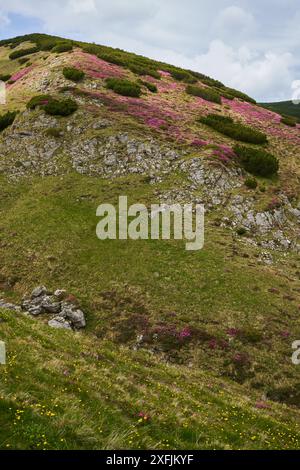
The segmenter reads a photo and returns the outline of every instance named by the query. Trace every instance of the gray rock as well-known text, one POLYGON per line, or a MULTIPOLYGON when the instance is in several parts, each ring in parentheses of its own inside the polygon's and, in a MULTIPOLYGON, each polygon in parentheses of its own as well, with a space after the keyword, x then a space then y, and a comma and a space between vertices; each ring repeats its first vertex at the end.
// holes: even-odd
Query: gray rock
POLYGON ((29 308, 27 309, 29 310, 27 310, 30 315, 37 316, 42 314, 43 313, 43 309, 39 306, 33 306, 29 308))
POLYGON ((81 329, 86 327, 86 322, 84 313, 79 309, 75 309, 74 307, 70 306, 63 308, 60 315, 61 316, 69 321, 75 329, 81 329))
POLYGON ((20 307, 10 303, 6 303, 5 301, 0 299, 0 309, 4 309, 16 311, 20 311, 21 309, 20 307))
POLYGON ((67 321, 62 317, 58 316, 59 317, 54 317, 52 320, 48 321, 48 325, 53 328, 59 329, 63 329, 72 330, 72 328, 69 322, 67 321))
POLYGON ((53 298, 49 297, 50 296, 45 296, 42 301, 41 306, 44 311, 48 313, 56 313, 60 312, 61 308, 61 306, 60 302, 53 301, 53 298))
POLYGON ((41 286, 37 287, 33 290, 31 295, 32 299, 35 298, 42 296, 47 294, 47 290, 45 286, 41 286))

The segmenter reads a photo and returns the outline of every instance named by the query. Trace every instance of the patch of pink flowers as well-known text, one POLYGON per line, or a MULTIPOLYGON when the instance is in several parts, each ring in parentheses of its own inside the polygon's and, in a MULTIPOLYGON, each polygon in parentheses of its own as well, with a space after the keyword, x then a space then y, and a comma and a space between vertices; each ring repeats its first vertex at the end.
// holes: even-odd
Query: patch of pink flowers
POLYGON ((222 104, 226 105, 246 124, 260 130, 273 137, 287 140, 298 145, 300 142, 299 127, 292 128, 281 124, 281 115, 272 111, 247 102, 243 102, 238 100, 229 100, 225 98, 222 98, 222 104))
POLYGON ((171 74, 169 72, 160 70, 157 72, 159 72, 161 76, 166 78, 171 77, 171 74))
POLYGON ((32 70, 34 66, 29 66, 19 71, 13 75, 12 76, 9 80, 15 83, 24 77, 32 70))
POLYGON ((280 334, 283 338, 289 338, 290 336, 290 332, 288 331, 281 331, 280 334))
POLYGON ((227 331, 227 335, 231 337, 236 337, 240 335, 240 330, 236 328, 229 328, 227 331))
POLYGON ((119 78, 124 77, 124 70, 119 65, 111 64, 97 57, 97 56, 80 51, 76 51, 73 55, 75 60, 74 65, 79 69, 83 71, 92 78, 99 79, 104 79, 112 77, 119 78))
POLYGON ((227 164, 231 162, 235 157, 236 156, 234 152, 231 148, 231 147, 224 145, 219 145, 218 149, 214 150, 212 154, 212 157, 216 157, 219 161, 225 164, 227 164))
POLYGON ((255 408, 260 409, 269 409, 270 407, 269 405, 264 402, 260 401, 255 404, 255 408))
POLYGON ((162 119, 156 118, 149 118, 146 123, 151 127, 156 128, 156 129, 166 125, 166 121, 162 119))
POLYGON ((195 139, 191 142, 191 146, 192 145, 196 147, 201 147, 205 146, 209 144, 209 142, 204 140, 199 139, 195 139))
POLYGON ((180 330, 178 337, 179 336, 180 339, 185 339, 191 337, 192 333, 189 327, 184 328, 181 332, 180 330))

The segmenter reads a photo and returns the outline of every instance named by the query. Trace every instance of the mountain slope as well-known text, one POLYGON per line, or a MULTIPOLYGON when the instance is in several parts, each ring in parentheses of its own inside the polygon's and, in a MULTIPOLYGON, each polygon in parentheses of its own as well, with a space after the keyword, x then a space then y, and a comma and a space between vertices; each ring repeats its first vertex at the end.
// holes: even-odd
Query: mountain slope
POLYGON ((7 103, 2 112, 19 110, 12 124, 0 133, 0 228, 0 288, 4 299, 17 304, 36 286, 43 284, 52 291, 61 287, 74 296, 87 315, 87 328, 80 332, 54 331, 47 325, 49 314, 32 319, 14 311, 0 310, 0 339, 6 341, 9 365, 0 367, 0 403, 4 424, 0 432, 0 448, 194 448, 299 448, 299 415, 298 368, 291 363, 292 342, 300 338, 299 315, 300 296, 299 243, 300 126, 287 127, 278 115, 255 104, 252 99, 210 78, 118 50, 38 35, 0 42, 0 75, 7 75, 7 103), (183 241, 111 240, 101 241, 96 238, 96 209, 101 202, 116 204, 120 195, 127 195, 130 203, 204 203, 206 208, 206 246, 199 252, 186 252, 183 241), (235 152, 237 144, 271 153, 279 160, 279 173, 267 176, 249 175, 235 152), (232 121, 248 137, 266 134, 266 144, 243 143, 232 138, 232 121), (140 96, 121 95, 108 86, 110 79, 126 80, 126 93, 140 89, 140 96), (199 120, 212 113, 227 118, 226 127, 215 129, 199 120), (53 114, 53 106, 71 99, 77 109, 68 116, 53 114), (74 68, 86 74, 78 81, 67 79, 65 69, 74 68))

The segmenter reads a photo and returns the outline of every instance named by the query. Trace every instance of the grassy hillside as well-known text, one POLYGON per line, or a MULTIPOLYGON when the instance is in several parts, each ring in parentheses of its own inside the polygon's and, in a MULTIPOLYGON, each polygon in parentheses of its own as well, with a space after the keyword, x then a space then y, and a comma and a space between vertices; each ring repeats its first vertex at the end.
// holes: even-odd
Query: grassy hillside
POLYGON ((300 338, 299 314, 300 298, 299 247, 300 126, 290 127, 282 123, 280 115, 256 105, 251 98, 203 75, 109 48, 69 41, 61 47, 62 39, 39 34, 0 42, 0 75, 8 74, 6 111, 18 111, 14 121, 0 133, 0 298, 18 305, 38 285, 68 290, 87 315, 87 328, 79 332, 54 330, 48 326, 49 314, 36 318, 0 308, 0 340, 6 341, 8 365, 0 367, 0 449, 169 449, 299 449, 299 369, 291 363, 292 342, 300 338), (117 204, 120 195, 127 195, 130 203, 152 204, 161 202, 202 203, 206 204, 205 247, 201 251, 187 252, 183 240, 100 241, 96 238, 96 209, 100 203, 117 204), (280 172, 265 176, 248 173, 238 154, 236 144, 245 146, 261 158, 270 155, 278 160, 280 172), (57 110, 68 99, 77 105, 69 115, 57 116, 57 110), (9 55, 35 47, 24 64, 9 55))
POLYGON ((125 348, 117 348, 110 342, 97 340, 89 335, 79 335, 74 337, 72 333, 51 330, 39 322, 25 318, 12 316, 9 312, 1 311, 0 316, 2 325, 1 334, 10 344, 10 357, 5 371, 1 370, 1 420, 0 437, 2 449, 150 449, 187 448, 191 449, 268 448, 294 448, 299 446, 299 429, 295 422, 299 417, 298 412, 274 404, 268 409, 263 409, 254 401, 260 399, 257 394, 250 397, 247 391, 225 380, 220 380, 193 369, 153 361, 152 356, 143 351, 133 352, 125 348))

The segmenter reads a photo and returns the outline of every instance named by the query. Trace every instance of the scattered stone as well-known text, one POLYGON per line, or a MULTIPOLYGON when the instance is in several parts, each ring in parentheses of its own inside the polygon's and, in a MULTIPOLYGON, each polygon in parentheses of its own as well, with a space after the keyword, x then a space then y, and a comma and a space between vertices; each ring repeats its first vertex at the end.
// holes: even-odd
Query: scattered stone
POLYGON ((21 307, 15 305, 10 303, 6 303, 4 300, 0 299, 0 309, 4 309, 16 311, 20 311, 21 309, 21 307))
POLYGON ((56 316, 58 317, 55 317, 51 320, 48 323, 49 326, 53 328, 59 329, 63 329, 72 330, 72 328, 69 322, 64 319, 64 318, 60 316, 56 316))
POLYGON ((55 328, 71 329, 78 330, 86 327, 86 321, 84 312, 78 308, 78 303, 76 298, 71 295, 67 297, 67 301, 63 301, 67 294, 66 290, 57 289, 53 295, 49 295, 49 292, 45 286, 37 286, 32 292, 30 299, 24 299, 21 306, 13 305, 0 300, 0 308, 6 308, 10 310, 20 311, 22 310, 26 313, 35 317, 44 314, 55 314, 55 316, 48 321, 48 325, 55 328))

